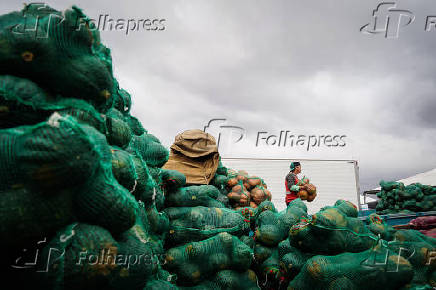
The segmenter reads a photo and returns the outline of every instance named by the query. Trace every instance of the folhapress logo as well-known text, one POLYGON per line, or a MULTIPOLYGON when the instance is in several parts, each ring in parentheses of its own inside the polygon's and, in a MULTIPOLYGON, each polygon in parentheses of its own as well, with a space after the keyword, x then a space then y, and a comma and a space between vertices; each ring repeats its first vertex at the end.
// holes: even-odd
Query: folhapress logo
POLYGON ((61 13, 51 8, 46 4, 41 2, 33 2, 35 3, 25 4, 25 8, 22 13, 23 21, 13 26, 11 30, 13 34, 22 35, 34 35, 36 39, 48 39, 49 35, 57 33, 53 27, 58 26, 62 29, 73 29, 77 31, 83 30, 90 31, 122 31, 127 35, 132 32, 143 30, 148 31, 161 31, 165 30, 165 23, 166 19, 160 18, 150 18, 132 19, 116 18, 112 17, 108 14, 100 14, 98 20, 89 18, 82 13, 80 9, 74 6, 72 8, 75 16, 66 19, 65 12, 61 13), (28 10, 36 10, 38 13, 33 12, 28 14, 28 10))
MULTIPOLYGON (((257 131, 255 139, 254 147, 261 148, 269 147, 270 148, 286 148, 304 149, 307 151, 323 148, 322 147, 331 149, 338 148, 342 148, 346 146, 346 141, 347 135, 339 134, 319 134, 317 135, 300 133, 288 130, 280 130, 279 132, 257 131)), ((225 119, 211 119, 206 126, 204 126, 204 132, 210 134, 216 138, 218 148, 231 149, 231 146, 239 142, 243 139, 250 140, 254 140, 246 134, 246 130, 242 127, 231 124, 225 119)))
POLYGON ((241 127, 227 124, 226 119, 211 119, 208 123, 204 128, 204 132, 208 133, 214 136, 216 136, 217 140, 218 149, 224 138, 228 140, 228 142, 237 143, 243 139, 245 135, 245 129, 241 127))
POLYGON ((396 3, 392 2, 384 2, 379 4, 375 10, 373 10, 373 17, 371 22, 361 27, 360 32, 368 34, 383 34, 387 38, 398 38, 400 29, 412 23, 415 19, 415 17, 411 11, 407 10, 396 9, 396 3))

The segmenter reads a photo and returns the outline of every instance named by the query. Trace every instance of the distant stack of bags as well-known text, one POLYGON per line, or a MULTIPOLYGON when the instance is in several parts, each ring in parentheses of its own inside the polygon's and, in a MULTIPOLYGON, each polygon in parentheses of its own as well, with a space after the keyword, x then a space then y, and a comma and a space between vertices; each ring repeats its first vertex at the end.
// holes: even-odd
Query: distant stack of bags
POLYGON ((381 191, 377 193, 377 197, 380 199, 377 205, 377 212, 380 214, 386 214, 404 212, 402 213, 412 212, 431 211, 436 210, 436 188, 428 185, 423 185, 419 183, 416 183, 405 186, 402 182, 387 182, 382 180, 380 183, 381 191))

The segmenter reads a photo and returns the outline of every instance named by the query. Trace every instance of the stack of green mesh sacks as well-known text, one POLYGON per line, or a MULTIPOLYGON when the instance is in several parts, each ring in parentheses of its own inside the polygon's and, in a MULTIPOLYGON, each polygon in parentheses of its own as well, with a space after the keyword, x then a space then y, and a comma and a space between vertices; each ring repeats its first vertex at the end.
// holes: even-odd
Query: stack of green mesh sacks
POLYGON ((376 195, 380 199, 377 205, 377 212, 380 214, 387 214, 403 212, 403 213, 412 212, 432 211, 436 210, 436 188, 429 185, 423 185, 419 183, 410 184, 406 186, 400 182, 390 182, 380 181, 381 191, 376 195))
POLYGON ((98 31, 80 9, 75 7, 62 13, 42 4, 29 4, 21 11, 0 16, 0 191, 0 223, 1 243, 4 254, 1 267, 6 270, 5 280, 21 289, 27 284, 47 289, 86 289, 91 288, 114 289, 143 289, 147 283, 160 280, 171 280, 172 276, 160 266, 165 262, 164 240, 169 222, 165 213, 161 212, 164 205, 164 196, 160 185, 171 182, 159 168, 168 160, 168 151, 157 138, 147 132, 136 118, 130 115, 131 100, 129 94, 120 88, 113 76, 110 51, 101 44, 98 31))
POLYGON ((277 213, 272 205, 265 202, 253 214, 255 226, 254 241, 248 241, 254 248, 254 259, 252 268, 258 277, 258 285, 263 289, 421 289, 432 289, 436 284, 436 264, 435 260, 436 240, 425 236, 417 231, 397 231, 388 225, 376 214, 371 215, 365 222, 357 218, 357 208, 348 201, 338 200, 335 205, 326 207, 314 215, 308 216, 305 204, 299 199, 295 199, 284 212, 277 213))
POLYGON ((408 231, 396 230, 389 226, 376 214, 370 215, 365 223, 357 218, 357 210, 350 202, 339 201, 333 206, 324 208, 319 212, 308 219, 304 219, 291 228, 288 241, 281 243, 280 250, 283 261, 282 267, 291 274, 291 280, 287 289, 431 289, 435 286, 436 264, 431 257, 436 249, 436 240, 425 236, 417 231, 408 231))
MULTIPOLYGON (((174 185, 165 187, 165 213, 170 220, 169 229, 166 235, 165 246, 167 250, 164 268, 177 276, 176 285, 181 288, 192 289, 236 289, 240 287, 257 289, 256 276, 250 269, 253 255, 253 250, 238 238, 244 235, 248 235, 250 224, 242 215, 226 207, 220 199, 221 192, 213 185, 206 185, 178 186, 174 185)), ((158 284, 149 286, 154 289, 169 287, 168 283, 162 281, 158 284)), ((184 176, 173 170, 173 177, 169 180, 176 180, 184 176)))

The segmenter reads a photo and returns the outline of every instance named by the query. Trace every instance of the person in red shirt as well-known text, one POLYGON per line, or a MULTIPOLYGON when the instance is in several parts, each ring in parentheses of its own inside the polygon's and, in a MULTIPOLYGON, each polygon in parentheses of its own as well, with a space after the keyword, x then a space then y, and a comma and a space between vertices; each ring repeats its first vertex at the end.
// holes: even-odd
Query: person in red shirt
POLYGON ((298 192, 303 189, 307 191, 307 185, 297 185, 299 182, 298 174, 301 173, 301 166, 300 162, 292 162, 290 166, 290 171, 287 175, 285 179, 286 196, 285 199, 286 205, 288 206, 290 202, 297 198, 298 198, 298 192))

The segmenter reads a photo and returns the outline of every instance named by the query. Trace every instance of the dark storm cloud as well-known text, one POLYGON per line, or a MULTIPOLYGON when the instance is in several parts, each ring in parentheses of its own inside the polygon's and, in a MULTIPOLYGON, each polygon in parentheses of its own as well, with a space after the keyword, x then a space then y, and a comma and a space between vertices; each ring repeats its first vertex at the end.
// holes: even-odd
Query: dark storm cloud
MULTIPOLYGON (((381 35, 367 35, 359 32, 360 27, 371 21, 372 10, 381 2, 377 1, 339 0, 295 1, 132 1, 118 2, 117 1, 46 1, 55 8, 63 10, 76 3, 91 17, 96 18, 103 13, 119 18, 157 17, 166 19, 166 30, 158 33, 139 31, 128 35, 115 31, 102 32, 103 41, 112 51, 115 75, 133 97, 133 111, 150 131, 158 136, 165 144, 170 145, 177 133, 190 128, 201 128, 212 118, 223 117, 245 127, 252 137, 257 131, 302 128, 306 130, 334 130, 347 133, 353 141, 353 155, 343 157, 359 159, 362 184, 366 188, 377 187, 377 175, 386 179, 398 179, 436 166, 435 131, 436 120, 435 75, 436 59, 433 55, 436 31, 425 32, 425 20, 428 15, 436 15, 436 7, 433 0, 397 1, 398 8, 411 10, 416 18, 412 24, 403 28, 398 39, 386 39, 381 35)), ((1 2, 1 11, 21 9, 22 3, 1 2)), ((247 148, 242 154, 260 156, 254 148, 247 148)), ((276 156, 283 152, 265 152, 263 157, 276 156)))

